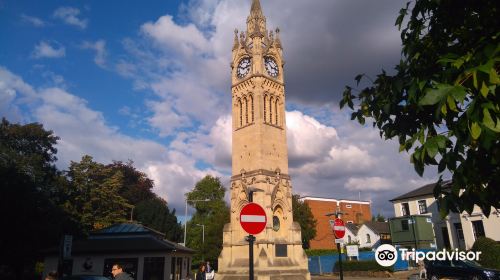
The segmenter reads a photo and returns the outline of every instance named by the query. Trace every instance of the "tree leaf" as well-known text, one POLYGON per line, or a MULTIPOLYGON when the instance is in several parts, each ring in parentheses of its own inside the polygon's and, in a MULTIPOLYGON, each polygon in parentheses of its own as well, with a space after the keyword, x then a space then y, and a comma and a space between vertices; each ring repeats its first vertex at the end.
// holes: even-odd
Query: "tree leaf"
POLYGON ((470 128, 471 135, 474 140, 476 140, 480 137, 481 133, 481 128, 478 123, 474 122, 473 122, 470 128))
POLYGON ((356 82, 357 80, 357 85, 359 85, 360 81, 364 75, 365 74, 358 74, 355 78, 356 82))
POLYGON ((434 138, 429 138, 431 139, 428 139, 425 145, 426 150, 428 155, 430 158, 434 158, 438 152, 438 146, 434 138))
POLYGON ((482 84, 482 86, 480 91, 482 95, 482 96, 486 98, 488 94, 489 90, 484 81, 482 84))
POLYGON ((459 85, 438 84, 436 89, 432 89, 428 90, 425 96, 420 100, 419 105, 434 105, 438 103, 444 99, 449 95, 453 96, 456 100, 458 99, 462 101, 465 96, 465 91, 463 87, 459 85))
POLYGON ((500 84, 500 80, 496 71, 493 67, 490 71, 489 75, 489 79, 490 83, 497 85, 500 84))
POLYGON ((483 124, 488 128, 495 132, 500 133, 500 120, 497 119, 497 124, 494 122, 487 108, 484 108, 483 111, 483 124))

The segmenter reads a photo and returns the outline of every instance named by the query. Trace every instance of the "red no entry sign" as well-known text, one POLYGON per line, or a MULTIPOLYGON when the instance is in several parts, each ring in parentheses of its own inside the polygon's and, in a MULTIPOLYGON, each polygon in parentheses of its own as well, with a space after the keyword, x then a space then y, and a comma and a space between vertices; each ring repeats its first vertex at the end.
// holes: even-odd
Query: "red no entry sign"
POLYGON ((243 207, 240 213, 240 223, 242 227, 247 233, 252 234, 257 234, 263 231, 265 227, 267 222, 267 218, 264 209, 259 205, 255 203, 249 203, 243 207))
POLYGON ((345 234, 345 225, 342 219, 338 218, 337 217, 334 221, 333 226, 332 226, 335 237, 339 239, 343 238, 345 234))

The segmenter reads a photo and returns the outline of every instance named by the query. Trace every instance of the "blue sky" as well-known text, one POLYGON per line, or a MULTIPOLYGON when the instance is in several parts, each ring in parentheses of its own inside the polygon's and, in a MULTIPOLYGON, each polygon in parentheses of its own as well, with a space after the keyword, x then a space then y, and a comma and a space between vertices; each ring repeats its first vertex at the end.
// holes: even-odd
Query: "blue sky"
MULTIPOLYGON (((229 60, 234 28, 244 30, 251 0, 121 1, 0 1, 0 114, 12 122, 39 122, 62 138, 58 145, 59 167, 63 169, 87 153, 104 164, 113 160, 134 160, 135 166, 155 180, 155 191, 182 215, 184 194, 205 174, 220 176, 227 187, 229 182, 231 161, 230 76, 229 60)), ((286 63, 285 70, 289 156, 294 192, 303 195, 372 200, 372 213, 393 214, 392 206, 387 200, 436 179, 436 170, 428 170, 422 179, 416 175, 407 155, 398 153, 398 145, 392 141, 383 141, 370 125, 363 127, 349 120, 349 111, 339 111, 338 102, 345 85, 353 85, 355 75, 363 72, 373 76, 382 69, 390 71, 400 58, 400 38, 393 22, 405 1, 317 0, 307 1, 261 0, 269 29, 280 28, 286 63)))

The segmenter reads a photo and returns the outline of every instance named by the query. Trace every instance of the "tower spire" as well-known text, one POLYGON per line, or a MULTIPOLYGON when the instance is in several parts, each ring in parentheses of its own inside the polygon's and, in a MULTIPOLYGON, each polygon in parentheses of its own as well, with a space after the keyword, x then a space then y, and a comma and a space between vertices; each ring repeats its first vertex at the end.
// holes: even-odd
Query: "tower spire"
POLYGON ((264 17, 263 14, 261 6, 259 0, 253 0, 252 2, 250 14, 251 17, 264 17))
POLYGON ((252 0, 251 8, 250 10, 250 14, 247 19, 247 33, 249 34, 250 38, 257 37, 255 36, 260 37, 262 38, 267 31, 266 30, 266 19, 262 11, 261 5, 259 0, 252 0))

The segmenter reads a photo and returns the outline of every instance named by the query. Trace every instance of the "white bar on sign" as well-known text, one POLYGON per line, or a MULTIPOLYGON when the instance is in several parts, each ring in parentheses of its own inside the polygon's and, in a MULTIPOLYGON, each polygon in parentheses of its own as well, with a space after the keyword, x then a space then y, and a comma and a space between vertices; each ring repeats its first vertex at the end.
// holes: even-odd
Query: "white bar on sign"
POLYGON ((266 222, 265 217, 266 216, 256 215, 241 215, 241 222, 266 222))
POLYGON ((341 231, 345 231, 345 226, 334 226, 334 230, 341 231))

